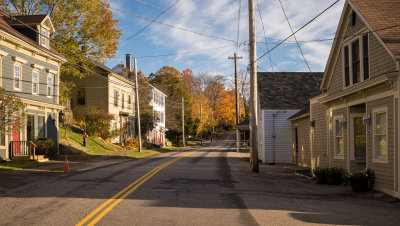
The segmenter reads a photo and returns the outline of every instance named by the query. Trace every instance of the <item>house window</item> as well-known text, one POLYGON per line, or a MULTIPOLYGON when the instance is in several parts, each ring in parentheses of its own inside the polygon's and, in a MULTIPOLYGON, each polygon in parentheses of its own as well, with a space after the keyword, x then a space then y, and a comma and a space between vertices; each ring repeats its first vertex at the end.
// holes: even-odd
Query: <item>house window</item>
POLYGON ((373 115, 373 132, 374 154, 374 160, 377 161, 382 161, 387 162, 388 152, 387 130, 387 108, 380 108, 382 109, 378 109, 374 110, 373 115))
POLYGON ((114 106, 117 107, 118 105, 118 91, 116 90, 114 90, 114 106))
POLYGON ((38 94, 39 86, 39 73, 37 71, 33 71, 32 80, 32 93, 34 94, 38 94))
POLYGON ((368 45, 368 34, 359 37, 354 41, 347 45, 343 47, 344 55, 343 53, 344 63, 344 86, 347 87, 369 79, 370 75, 369 74, 369 68, 368 45))
POLYGON ((35 137, 34 136, 35 127, 34 120, 34 115, 30 114, 29 114, 27 116, 27 122, 26 126, 27 130, 26 129, 27 133, 27 140, 30 141, 34 141, 35 137))
POLYGON ((51 94, 52 84, 52 75, 49 74, 47 78, 47 96, 50 97, 51 97, 52 93, 51 94))
POLYGON ((40 38, 41 42, 41 45, 45 47, 47 47, 47 39, 48 35, 47 37, 47 32, 46 30, 42 28, 41 33, 41 40, 40 38))
POLYGON ((344 61, 345 69, 345 85, 346 87, 350 85, 350 75, 349 58, 349 49, 346 45, 346 47, 344 47, 344 57, 345 63, 344 61))
POLYGON ((85 88, 78 88, 77 91, 77 103, 80 105, 85 105, 85 88))
POLYGON ((15 64, 14 67, 14 89, 16 90, 20 90, 21 86, 21 65, 17 64, 15 64))
POLYGON ((131 95, 128 95, 128 109, 132 108, 131 107, 131 95))
POLYGON ((360 59, 359 44, 359 40, 355 40, 357 41, 352 42, 351 46, 352 54, 352 70, 353 80, 353 84, 355 84, 361 81, 360 68, 360 59))
POLYGON ((125 96, 123 92, 122 94, 122 98, 121 96, 122 100, 122 104, 121 102, 122 108, 123 110, 125 106, 124 100, 125 102, 124 98, 125 99, 124 95, 125 96))
POLYGON ((45 137, 45 116, 40 116, 36 117, 38 118, 38 137, 42 138, 45 137))
POLYGON ((350 14, 349 21, 349 26, 355 26, 356 22, 356 14, 354 11, 350 14))
POLYGON ((363 68, 364 80, 370 79, 369 78, 369 66, 368 43, 368 34, 364 34, 362 38, 363 57, 363 68))
POLYGON ((343 157, 344 153, 344 148, 343 129, 342 122, 341 124, 342 117, 338 117, 334 119, 334 126, 335 132, 334 130, 335 139, 334 144, 335 156, 342 157, 343 157))

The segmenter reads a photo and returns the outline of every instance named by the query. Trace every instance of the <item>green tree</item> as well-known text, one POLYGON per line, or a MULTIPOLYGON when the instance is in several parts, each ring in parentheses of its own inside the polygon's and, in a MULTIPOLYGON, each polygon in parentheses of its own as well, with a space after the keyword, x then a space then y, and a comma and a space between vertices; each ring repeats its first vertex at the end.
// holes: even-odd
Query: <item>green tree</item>
POLYGON ((191 96, 189 92, 188 87, 182 82, 181 77, 181 73, 176 69, 172 67, 164 66, 155 73, 150 74, 149 79, 150 79, 150 83, 167 95, 167 99, 165 104, 166 108, 166 126, 168 130, 166 134, 168 139, 173 140, 177 140, 182 134, 182 111, 181 106, 182 98, 184 98, 184 103, 185 107, 184 111, 185 123, 185 134, 190 135, 194 133, 192 117, 191 113, 192 105, 191 96))
POLYGON ((11 132, 14 127, 20 129, 24 124, 26 116, 25 111, 25 104, 21 102, 20 98, 19 98, 13 94, 7 92, 0 88, 0 132, 5 134, 11 132))

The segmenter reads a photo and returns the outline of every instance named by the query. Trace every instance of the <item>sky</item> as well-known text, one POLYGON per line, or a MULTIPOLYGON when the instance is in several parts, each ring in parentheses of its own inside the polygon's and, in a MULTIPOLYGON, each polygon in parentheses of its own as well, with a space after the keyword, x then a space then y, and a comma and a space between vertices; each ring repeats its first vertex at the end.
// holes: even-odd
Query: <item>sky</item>
MULTIPOLYGON (((188 68, 192 69, 194 74, 206 72, 232 78, 234 73, 234 62, 227 57, 232 57, 235 52, 244 59, 238 60, 238 70, 245 70, 249 62, 248 53, 248 1, 244 0, 109 0, 111 7, 131 13, 125 13, 112 9, 115 18, 119 20, 118 26, 122 31, 119 47, 115 57, 107 61, 106 65, 112 68, 117 64, 125 62, 125 54, 128 53, 137 58, 138 69, 143 71, 147 75, 154 73, 164 66, 170 66, 182 71, 188 68), (156 20, 168 25, 152 23, 144 30, 137 33, 151 22, 131 15, 134 14, 143 17, 153 19, 163 12, 167 10, 156 20), (194 32, 185 31, 175 27, 183 28, 194 32)), ((319 72, 324 70, 331 47, 333 41, 314 41, 334 37, 345 0, 340 0, 339 2, 295 35, 312 72, 319 72)), ((267 44, 269 49, 290 35, 291 31, 280 4, 278 0, 255 0, 255 11, 257 58, 267 52, 267 44)), ((286 42, 279 46, 257 62, 259 71, 272 71, 276 72, 285 71, 296 72, 309 70, 293 38, 291 38, 286 42)), ((284 9, 294 32, 334 2, 336 0, 281 0, 284 9)))

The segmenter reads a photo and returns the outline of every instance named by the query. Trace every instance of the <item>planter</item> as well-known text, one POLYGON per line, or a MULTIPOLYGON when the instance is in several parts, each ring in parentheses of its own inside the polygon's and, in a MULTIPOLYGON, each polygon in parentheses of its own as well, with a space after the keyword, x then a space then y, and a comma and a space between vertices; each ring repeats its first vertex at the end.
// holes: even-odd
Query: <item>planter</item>
POLYGON ((326 181, 328 185, 340 185, 342 184, 341 175, 337 175, 333 176, 327 175, 326 177, 326 181))
POLYGON ((352 189, 353 192, 364 192, 368 190, 368 188, 369 180, 367 179, 363 180, 353 181, 350 182, 352 189))
POLYGON ((316 178, 317 179, 316 183, 319 184, 326 184, 326 175, 317 175, 316 178))

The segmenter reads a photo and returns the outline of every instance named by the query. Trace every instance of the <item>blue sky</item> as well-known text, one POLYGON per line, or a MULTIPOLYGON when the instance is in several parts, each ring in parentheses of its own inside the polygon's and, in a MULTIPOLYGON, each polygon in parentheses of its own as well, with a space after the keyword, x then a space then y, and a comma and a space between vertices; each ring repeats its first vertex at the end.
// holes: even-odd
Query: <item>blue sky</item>
MULTIPOLYGON (((238 0, 179 0, 176 4, 156 20, 167 24, 209 35, 220 37, 222 39, 203 36, 155 23, 151 24, 146 30, 126 41, 129 37, 147 25, 150 22, 115 10, 114 15, 119 21, 118 27, 122 29, 122 35, 119 48, 115 58, 108 60, 107 65, 112 68, 117 64, 125 61, 125 54, 128 53, 137 58, 138 67, 147 75, 164 66, 172 66, 181 71, 189 67, 195 73, 207 72, 232 77, 234 71, 233 60, 228 60, 228 56, 233 56, 236 47, 239 5, 238 0)), ((293 38, 273 51, 270 56, 273 62, 273 69, 267 55, 258 62, 258 71, 308 71, 305 63, 293 38)), ((259 5, 268 43, 270 48, 278 42, 291 34, 278 0, 258 0, 259 5)), ((298 40, 303 41, 333 38, 337 27, 344 1, 342 0, 332 8, 296 35, 298 40)), ((334 0, 281 0, 292 26, 295 31, 335 1, 334 0)), ((154 18, 164 10, 174 4, 177 0, 109 0, 111 7, 119 9, 148 18, 154 18)), ((323 71, 333 41, 313 42, 300 43, 312 71, 323 71)), ((239 56, 244 56, 238 63, 239 70, 246 69, 248 62, 248 48, 246 44, 248 39, 248 13, 247 0, 241 0, 241 7, 239 28, 239 42, 240 46, 237 50, 239 56)), ((267 51, 262 24, 256 3, 256 14, 257 56, 261 55, 267 51)))

